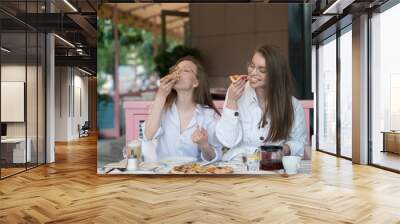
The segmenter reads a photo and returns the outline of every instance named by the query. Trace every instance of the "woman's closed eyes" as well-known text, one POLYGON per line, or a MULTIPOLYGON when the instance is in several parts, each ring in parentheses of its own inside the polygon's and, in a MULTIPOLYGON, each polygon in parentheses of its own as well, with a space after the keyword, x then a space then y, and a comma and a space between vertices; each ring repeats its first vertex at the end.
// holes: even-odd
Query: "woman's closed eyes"
POLYGON ((170 69, 171 71, 171 73, 176 73, 180 74, 185 73, 183 74, 191 73, 195 74, 193 70, 189 68, 180 68, 177 66, 174 67, 170 69))

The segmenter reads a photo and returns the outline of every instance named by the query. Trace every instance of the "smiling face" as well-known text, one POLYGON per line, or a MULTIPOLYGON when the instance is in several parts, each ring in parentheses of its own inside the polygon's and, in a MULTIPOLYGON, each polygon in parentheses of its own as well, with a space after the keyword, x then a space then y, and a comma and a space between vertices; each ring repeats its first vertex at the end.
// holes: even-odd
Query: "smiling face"
POLYGON ((267 73, 266 64, 266 60, 261 53, 257 52, 253 55, 253 56, 251 61, 248 66, 249 83, 252 88, 256 88, 263 87, 265 86, 268 80, 267 73))
POLYGON ((189 90, 193 89, 199 85, 199 82, 196 75, 198 71, 197 70, 197 66, 191 61, 187 60, 183 60, 176 65, 175 71, 179 74, 180 78, 179 79, 173 88, 178 91, 181 90, 189 90))
POLYGON ((287 140, 292 129, 294 118, 294 112, 292 102, 292 98, 295 91, 291 71, 286 57, 281 52, 279 48, 266 45, 262 45, 256 50, 249 67, 249 73, 252 87, 256 88, 261 87, 258 93, 262 93, 264 96, 266 109, 261 118, 260 121, 261 126, 266 126, 268 118, 270 120, 268 124, 270 127, 266 141, 269 141, 273 142, 281 140, 287 140))

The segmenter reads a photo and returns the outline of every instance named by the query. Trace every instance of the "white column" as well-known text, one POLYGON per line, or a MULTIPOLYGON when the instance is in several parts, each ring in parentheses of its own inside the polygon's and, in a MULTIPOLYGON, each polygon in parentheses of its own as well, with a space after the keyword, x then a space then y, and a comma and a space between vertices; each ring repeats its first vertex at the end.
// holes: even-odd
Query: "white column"
MULTIPOLYGON (((46 163, 51 163, 55 162, 55 147, 54 143, 55 129, 55 44, 54 35, 50 33, 46 35, 46 96, 46 163)), ((50 1, 46 1, 46 12, 54 12, 54 5, 50 1)))
POLYGON ((311 87, 314 98, 314 102, 313 107, 314 108, 313 125, 314 134, 311 136, 312 150, 316 150, 316 124, 317 126, 316 119, 316 112, 317 114, 316 105, 316 101, 319 99, 316 99, 316 94, 317 90, 316 87, 316 83, 317 69, 316 71, 317 66, 316 66, 318 62, 317 63, 316 53, 317 50, 315 45, 312 45, 312 58, 311 62, 312 64, 311 68, 312 73, 312 77, 311 82, 312 80, 312 85, 311 87))
POLYGON ((47 114, 46 120, 47 122, 46 131, 47 137, 46 135, 47 146, 46 150, 47 156, 46 163, 51 163, 55 161, 55 148, 54 144, 55 128, 55 68, 55 57, 54 50, 55 46, 54 39, 54 34, 47 34, 46 39, 47 50, 46 54, 47 66, 47 75, 46 79, 47 85, 47 106, 46 110, 47 114))
POLYGON ((354 163, 363 164, 368 164, 368 38, 368 15, 363 15, 353 20, 352 29, 352 53, 353 68, 352 91, 353 98, 352 103, 352 148, 353 146, 352 155, 352 159, 354 163))

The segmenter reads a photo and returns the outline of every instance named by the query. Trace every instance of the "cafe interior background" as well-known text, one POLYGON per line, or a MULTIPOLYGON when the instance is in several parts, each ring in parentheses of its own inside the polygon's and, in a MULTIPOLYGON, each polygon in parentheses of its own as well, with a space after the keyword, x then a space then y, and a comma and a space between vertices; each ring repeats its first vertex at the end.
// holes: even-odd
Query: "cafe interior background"
POLYGON ((296 96, 302 103, 307 121, 308 145, 315 144, 314 135, 314 111, 313 91, 311 72, 311 4, 257 4, 253 3, 235 4, 151 3, 120 3, 100 5, 98 13, 98 87, 98 148, 97 165, 100 169, 106 164, 119 161, 123 158, 122 149, 143 136, 143 123, 146 117, 149 104, 154 98, 157 88, 157 82, 160 76, 165 75, 169 67, 180 57, 186 54, 192 54, 200 56, 208 73, 210 88, 214 101, 221 107, 228 87, 230 83, 229 74, 246 74, 246 63, 250 60, 255 49, 263 43, 278 47, 289 61, 296 85, 296 96))

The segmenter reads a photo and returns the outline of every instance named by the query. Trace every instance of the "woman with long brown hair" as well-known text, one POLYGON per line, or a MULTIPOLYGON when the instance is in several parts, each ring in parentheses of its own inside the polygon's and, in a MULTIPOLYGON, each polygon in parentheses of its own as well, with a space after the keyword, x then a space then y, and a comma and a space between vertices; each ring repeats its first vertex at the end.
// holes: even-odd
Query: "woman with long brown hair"
POLYGON ((215 126, 219 118, 219 113, 215 107, 212 100, 208 85, 207 76, 201 63, 195 57, 187 56, 180 59, 175 65, 169 74, 160 80, 160 86, 149 114, 145 122, 144 141, 157 139, 156 153, 158 160, 168 157, 182 156, 187 157, 195 157, 207 161, 215 161, 220 159, 222 146, 217 139, 215 133, 215 126))
POLYGON ((250 150, 254 150, 261 145, 265 144, 282 146, 284 155, 296 155, 303 156, 306 139, 306 126, 303 108, 300 103, 294 96, 294 86, 291 73, 286 58, 282 55, 278 49, 270 46, 264 45, 257 49, 247 67, 248 71, 247 76, 244 76, 231 84, 228 90, 221 119, 219 121, 216 127, 216 134, 220 142, 230 149, 223 157, 225 161, 230 160, 250 150))

